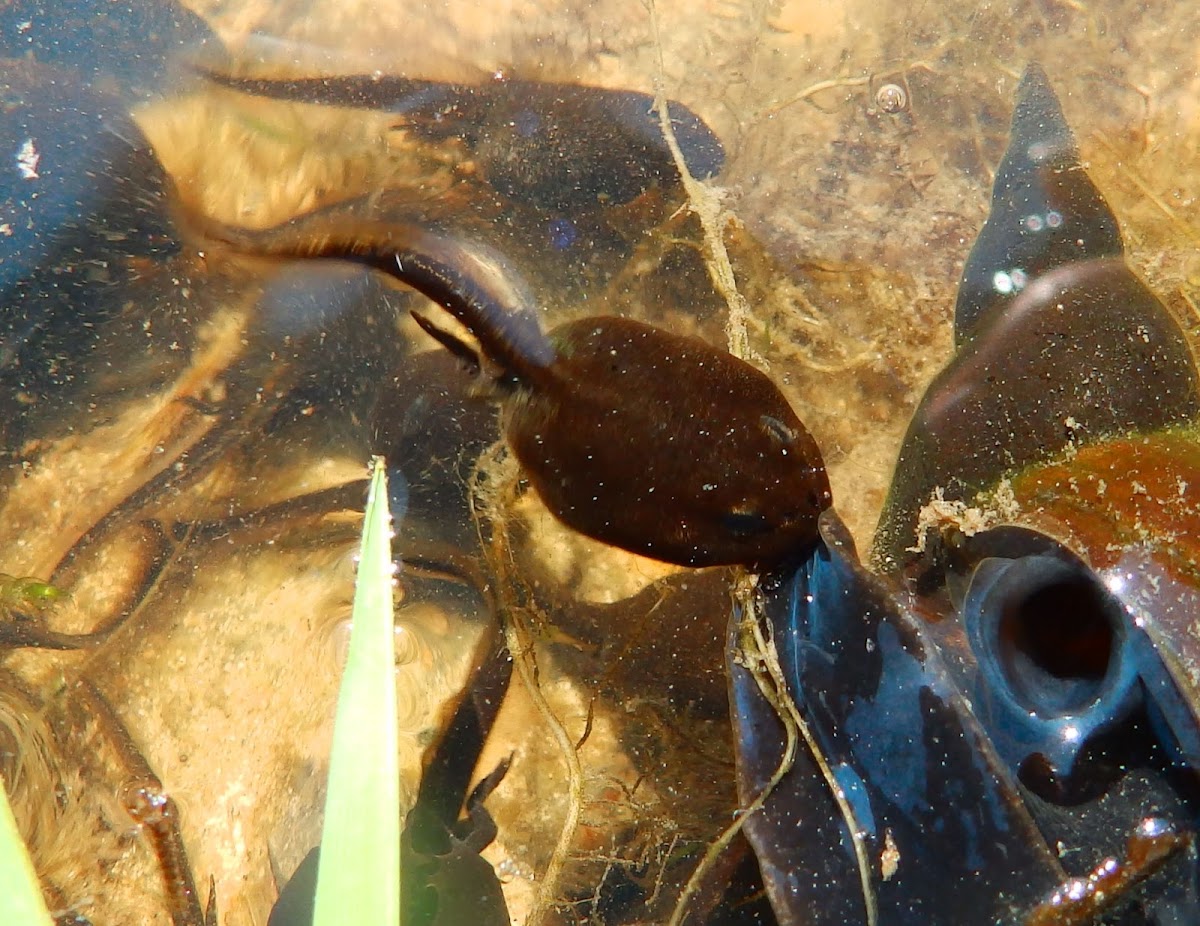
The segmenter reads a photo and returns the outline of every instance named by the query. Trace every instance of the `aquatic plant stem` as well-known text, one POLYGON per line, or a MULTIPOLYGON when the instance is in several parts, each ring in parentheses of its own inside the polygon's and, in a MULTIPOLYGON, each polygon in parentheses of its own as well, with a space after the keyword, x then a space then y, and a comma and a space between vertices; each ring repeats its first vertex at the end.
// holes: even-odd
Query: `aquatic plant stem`
MULTIPOLYGON (((799 710, 788 688, 774 641, 765 634, 758 616, 757 576, 751 575, 735 586, 734 595, 742 609, 744 626, 749 630, 754 649, 743 648, 744 656, 753 663, 749 667, 763 695, 775 710, 786 730, 789 744, 793 744, 797 733, 802 737, 813 760, 829 788, 849 833, 859 873, 867 926, 876 926, 878 919, 877 903, 872 883, 872 869, 867 855, 861 827, 843 788, 836 779, 811 728, 799 710)), ((794 744, 790 754, 785 747, 786 770, 782 763, 768 786, 767 794, 790 769, 795 757, 794 744)))
POLYGON ((655 0, 646 0, 657 58, 655 85, 655 103, 661 131, 678 171, 690 208, 700 222, 705 243, 706 265, 715 287, 727 304, 726 333, 729 353, 743 360, 753 360, 748 337, 749 304, 739 290, 724 241, 723 229, 730 217, 721 204, 719 192, 692 177, 672 127, 665 90, 665 71, 660 30, 655 0))
MULTIPOLYGON (((785 748, 779 764, 766 785, 745 808, 740 808, 734 821, 710 844, 689 878, 673 910, 668 926, 681 926, 691 899, 699 890, 705 877, 713 868, 724 851, 741 830, 751 815, 759 811, 775 788, 793 766, 798 746, 797 726, 781 716, 785 732, 785 748)), ((739 624, 739 639, 743 639, 747 629, 753 627, 756 643, 756 653, 744 650, 739 654, 741 663, 751 674, 765 699, 775 706, 772 682, 762 676, 766 661, 763 655, 767 646, 774 647, 763 638, 752 610, 743 609, 739 624)), ((750 583, 750 596, 747 600, 752 601, 755 576, 751 574, 744 578, 750 583)), ((733 591, 736 598, 738 593, 736 586, 733 591)))
POLYGON ((709 846, 687 882, 668 922, 668 926, 682 926, 691 899, 699 890, 705 877, 750 817, 761 809, 776 787, 793 768, 801 737, 830 789, 849 830, 859 872, 867 926, 876 926, 878 919, 877 905, 871 881, 871 870, 857 820, 843 790, 837 782, 810 728, 789 695, 774 642, 764 632, 757 613, 757 574, 745 573, 736 581, 732 591, 736 606, 740 610, 737 661, 753 678, 762 696, 775 710, 784 728, 785 742, 780 762, 767 783, 737 817, 709 846))
POLYGON ((550 731, 567 769, 568 785, 568 799, 567 810, 557 842, 537 888, 532 908, 524 926, 537 926, 553 904, 554 894, 578 826, 583 800, 583 779, 582 768, 574 744, 562 723, 554 713, 541 690, 532 638, 528 629, 514 612, 506 612, 504 619, 505 638, 519 675, 541 719, 550 731))
POLYGON ((497 582, 500 614, 507 646, 518 674, 538 715, 549 730, 567 770, 567 810, 555 847, 539 882, 524 926, 538 926, 553 905, 559 881, 578 827, 583 805, 583 773, 575 743, 545 697, 540 684, 533 634, 523 618, 520 605, 511 599, 511 577, 507 568, 511 558, 504 512, 512 510, 517 483, 515 460, 504 458, 504 443, 498 442, 482 454, 475 470, 472 511, 497 582), (483 536, 481 522, 485 517, 491 526, 490 539, 483 536))
MULTIPOLYGON (((798 735, 802 736, 832 793, 849 830, 859 869, 867 926, 876 926, 877 908, 871 882, 871 871, 857 822, 843 790, 837 783, 811 731, 790 697, 773 642, 766 638, 757 618, 757 577, 747 573, 732 591, 742 610, 744 626, 750 630, 755 650, 743 650, 744 665, 751 673, 765 699, 774 707, 787 733, 784 756, 768 784, 741 814, 709 847, 689 879, 674 910, 668 926, 680 926, 688 903, 700 886, 701 881, 750 816, 761 808, 773 789, 791 769, 795 759, 798 735)), ((716 191, 691 176, 671 124, 665 92, 665 65, 655 0, 646 0, 657 57, 656 102, 661 132, 671 152, 692 211, 697 215, 703 229, 709 273, 728 307, 726 330, 729 353, 748 361, 755 359, 749 346, 748 325, 751 314, 748 302, 739 291, 724 241, 723 227, 728 218, 716 191)), ((838 83, 854 84, 855 79, 838 83)))

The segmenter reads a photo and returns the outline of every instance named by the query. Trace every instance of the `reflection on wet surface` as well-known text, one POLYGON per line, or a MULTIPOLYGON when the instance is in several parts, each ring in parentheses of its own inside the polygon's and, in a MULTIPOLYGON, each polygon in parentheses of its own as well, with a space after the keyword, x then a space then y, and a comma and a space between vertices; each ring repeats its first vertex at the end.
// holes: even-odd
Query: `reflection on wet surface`
POLYGON ((60 922, 202 923, 213 882, 220 923, 303 922, 306 868, 319 839, 330 719, 344 645, 369 454, 386 455, 399 520, 396 646, 411 922, 668 922, 758 923, 1025 922, 1036 924, 1191 922, 1200 910, 1196 834, 1197 472, 1193 154, 1176 176, 1156 173, 1200 128, 1142 50, 1180 41, 1168 14, 1029 5, 996 31, 993 14, 880 28, 876 13, 847 5, 858 39, 801 3, 760 15, 664 10, 657 46, 641 7, 544 15, 566 73, 526 70, 485 50, 503 24, 446 9, 428 13, 429 57, 446 41, 461 42, 462 68, 405 57, 378 71, 366 23, 341 23, 367 50, 325 75, 305 54, 324 14, 311 10, 268 55, 240 45, 250 21, 214 7, 199 15, 168 3, 123 6, 84 38, 71 11, 33 2, 5 10, 0 177, 0 461, 0 769, 60 922), (659 51, 679 156, 693 174, 726 188, 722 248, 707 236, 653 108, 659 51), (745 300, 746 358, 725 353, 731 296, 714 270, 725 256, 745 300), (735 568, 683 569, 660 561, 762 567, 756 592, 735 568), (1107 62, 1067 68, 1060 49, 1082 43, 1107 62), (547 715, 581 764, 575 793, 547 715), (581 813, 565 854, 553 849, 572 800, 581 813), (716 838, 734 817, 746 823, 718 852, 716 838), (1102 54, 1118 22, 1128 47, 1102 54))
POLYGON ((812 750, 771 786, 785 744, 734 635, 730 654, 743 802, 762 796, 763 812, 745 825, 776 912, 784 922, 1013 921, 1029 923, 1167 922, 1200 916, 1194 841, 1200 730, 1189 691, 1195 683, 1177 664, 1176 641, 1156 629, 1195 600, 1165 584, 1161 595, 1135 595, 1130 577, 1101 568, 1124 547, 1140 550, 1143 569, 1195 572, 1196 557, 1179 539, 1193 534, 1198 510, 1188 493, 1199 408, 1196 363, 1179 324, 1122 262, 1115 220, 1085 173, 1045 72, 1033 63, 1019 83, 1009 147, 995 181, 992 212, 967 262, 955 321, 960 350, 926 392, 906 436, 876 540, 875 561, 896 583, 868 574, 835 513, 822 515, 817 552, 796 570, 769 577, 764 598, 787 695, 803 708, 812 750), (1153 472, 1174 486, 1172 516, 1150 522, 1125 493, 1153 472), (1093 486, 1091 532, 1075 531, 1079 482, 1093 486), (804 812, 817 799, 829 806, 828 820, 812 826, 804 812), (1113 460, 1114 439, 1122 464, 1098 473, 1092 457, 1113 460), (1142 527, 1135 538, 1122 529, 1131 517, 1142 527), (916 866, 908 878, 893 878, 902 865, 916 866))

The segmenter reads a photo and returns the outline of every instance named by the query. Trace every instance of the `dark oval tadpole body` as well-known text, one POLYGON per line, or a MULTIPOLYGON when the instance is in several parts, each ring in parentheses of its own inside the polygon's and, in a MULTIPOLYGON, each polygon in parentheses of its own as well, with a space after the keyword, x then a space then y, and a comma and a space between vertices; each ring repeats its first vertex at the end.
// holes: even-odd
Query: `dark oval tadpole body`
MULTIPOLYGON (((574 84, 523 80, 504 76, 478 84, 457 84, 397 76, 359 75, 278 80, 234 77, 208 72, 209 79, 224 87, 271 98, 397 112, 415 134, 435 142, 457 136, 467 145, 486 180, 504 196, 541 208, 565 212, 630 201, 655 186, 678 182, 678 171, 662 134, 652 94, 574 84)), ((701 179, 718 173, 725 153, 719 139, 701 118, 681 103, 668 101, 672 127, 690 172, 701 179)))
MULTIPOLYGON (((817 516, 832 503, 827 476, 817 445, 773 382, 756 368, 704 342, 620 317, 593 317, 561 325, 546 336, 538 324, 536 303, 521 277, 494 248, 406 224, 344 220, 319 211, 262 233, 207 224, 206 234, 247 253, 282 258, 320 258, 353 261, 387 273, 439 303, 471 331, 489 363, 501 369, 500 381, 510 387, 503 403, 504 433, 528 478, 551 512, 568 526, 603 542, 668 562, 690 566, 729 564, 762 566, 805 554, 815 540, 817 516)), ((422 319, 443 344, 461 355, 470 350, 422 319)))
MULTIPOLYGON (((153 343, 181 322, 176 310, 153 309, 155 286, 179 247, 169 212, 172 183, 142 133, 120 101, 94 89, 79 74, 25 60, 0 61, 0 151, 7 152, 0 171, 0 390, 5 415, 0 422, 0 443, 9 451, 21 446, 33 421, 61 423, 65 407, 85 408, 98 384, 88 372, 99 357, 109 357, 114 337, 134 323, 134 316, 154 314, 153 343)), ((0 24, 11 10, 0 9, 0 24)))
POLYGON ((519 392, 505 405, 506 437, 540 496, 560 519, 580 532, 658 559, 693 566, 732 563, 755 565, 777 561, 807 549, 815 538, 816 518, 831 503, 827 478, 816 443, 770 379, 750 365, 696 338, 679 336, 629 319, 599 316, 565 324, 551 332, 558 356, 543 384, 519 392))
POLYGON ((3 248, 0 252, 0 285, 5 307, 0 323, 0 368, 10 363, 35 331, 46 328, 49 319, 35 314, 73 313, 72 327, 76 341, 90 340, 80 320, 94 312, 95 295, 88 291, 118 275, 113 265, 123 256, 160 257, 178 249, 165 207, 171 184, 139 129, 116 100, 88 87, 73 73, 23 61, 0 62, 0 148, 10 154, 0 174, 0 211, 3 215, 3 248))

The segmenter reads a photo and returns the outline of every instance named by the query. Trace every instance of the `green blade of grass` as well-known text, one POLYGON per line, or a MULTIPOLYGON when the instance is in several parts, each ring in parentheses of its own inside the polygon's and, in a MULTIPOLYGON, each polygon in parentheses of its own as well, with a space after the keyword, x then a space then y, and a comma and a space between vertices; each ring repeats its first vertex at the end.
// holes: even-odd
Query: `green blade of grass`
POLYGON ((16 926, 52 926, 52 920, 43 900, 37 876, 18 830, 2 780, 0 780, 0 923, 16 926))
POLYGON ((350 641, 337 706, 314 909, 314 926, 341 926, 349 921, 364 926, 396 926, 399 921, 399 848, 400 826, 390 538, 391 534, 386 476, 382 458, 375 458, 367 503, 352 614, 350 641))

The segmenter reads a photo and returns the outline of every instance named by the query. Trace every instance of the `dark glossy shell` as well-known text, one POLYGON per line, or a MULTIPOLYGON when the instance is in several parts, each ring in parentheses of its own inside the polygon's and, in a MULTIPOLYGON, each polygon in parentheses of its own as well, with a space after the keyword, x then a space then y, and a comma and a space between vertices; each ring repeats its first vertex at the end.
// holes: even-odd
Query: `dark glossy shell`
MULTIPOLYGON (((890 588, 862 568, 845 528, 830 511, 820 521, 821 540, 814 555, 798 571, 779 578, 767 595, 766 616, 791 693, 813 729, 824 756, 854 810, 871 867, 871 890, 876 893, 880 923, 926 922, 939 923, 1008 922, 1063 879, 1063 872, 1024 806, 1020 792, 958 691, 924 622, 903 607, 890 588), (880 861, 887 847, 898 854, 896 873, 885 878, 880 861)), ((746 827, 780 923, 841 925, 867 921, 849 833, 819 771, 802 747, 795 766, 746 827)), ((728 664, 732 685, 740 790, 744 804, 760 791, 773 774, 783 750, 779 722, 744 669, 732 658, 728 664)))
POLYGON ((1173 317, 1120 260, 1109 260, 1062 266, 1035 280, 1003 313, 980 320, 972 337, 929 387, 908 429, 877 537, 876 550, 881 566, 889 571, 903 567, 918 539, 916 528, 919 510, 939 487, 947 499, 966 500, 1020 466, 1056 456, 1064 447, 1135 429, 1154 429, 1191 420, 1200 412, 1200 384, 1188 344, 1173 317))
POLYGON ((967 261, 956 311, 957 354, 926 391, 906 434, 877 533, 874 552, 877 565, 887 572, 900 572, 914 559, 919 511, 939 489, 946 500, 965 500, 1025 466, 1051 459, 1068 446, 1086 444, 1134 430, 1148 431, 1195 420, 1200 413, 1200 382, 1192 352, 1178 322, 1126 264, 1115 219, 1081 165, 1073 137, 1041 69, 1031 65, 1020 83, 1009 148, 996 178, 992 211, 967 261))
POLYGON ((989 215, 967 259, 958 291, 955 313, 955 342, 961 348, 982 318, 1005 313, 1027 285, 1050 270, 1072 263, 1123 257, 1124 249, 1118 224, 1105 199, 1083 169, 1075 138, 1063 115, 1060 104, 1042 68, 1034 63, 1026 71, 1018 89, 1009 145, 996 172, 989 215))
MULTIPOLYGON (((992 212, 966 265, 956 315, 957 353, 924 396, 906 436, 873 553, 886 578, 867 574, 833 511, 821 516, 816 553, 799 568, 764 581, 765 616, 789 687, 848 806, 866 856, 878 922, 1019 923, 1055 926, 1094 923, 1200 922, 1200 872, 1192 846, 1200 821, 1200 737, 1196 622, 1200 617, 1200 381, 1187 339, 1168 311, 1126 265, 1115 219, 1082 169, 1073 138, 1041 68, 1030 67, 1020 85, 1010 147, 997 175, 992 212), (935 489, 946 500, 980 508, 988 528, 948 514, 917 524, 935 489)), ((746 827, 781 923, 863 923, 868 917, 851 832, 813 758, 804 752, 746 827)), ((765 788, 784 750, 779 721, 740 662, 736 633, 728 645, 742 800, 748 802, 765 788)))
POLYGON ((1180 582, 1200 586, 1200 432, 1191 427, 1155 433, 1129 435, 1078 449, 1069 456, 1025 469, 1011 479, 1011 487, 1023 521, 1064 538, 1097 570, 1115 568, 1131 548, 1142 547, 1180 582))

